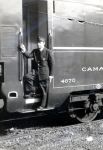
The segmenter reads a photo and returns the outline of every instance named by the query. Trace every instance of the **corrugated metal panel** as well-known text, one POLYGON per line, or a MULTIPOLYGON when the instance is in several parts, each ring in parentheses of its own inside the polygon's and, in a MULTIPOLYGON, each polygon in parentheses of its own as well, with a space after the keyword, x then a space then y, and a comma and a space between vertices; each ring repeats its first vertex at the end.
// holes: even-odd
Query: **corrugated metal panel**
POLYGON ((103 8, 99 7, 95 5, 96 3, 99 4, 96 0, 94 4, 91 0, 87 3, 92 2, 89 4, 81 2, 79 0, 78 4, 77 1, 71 1, 67 0, 63 1, 58 1, 56 0, 55 3, 55 12, 53 15, 53 28, 54 34, 53 32, 54 38, 54 46, 91 46, 89 47, 94 46, 103 46, 103 41, 102 43, 103 35, 103 13, 103 8))

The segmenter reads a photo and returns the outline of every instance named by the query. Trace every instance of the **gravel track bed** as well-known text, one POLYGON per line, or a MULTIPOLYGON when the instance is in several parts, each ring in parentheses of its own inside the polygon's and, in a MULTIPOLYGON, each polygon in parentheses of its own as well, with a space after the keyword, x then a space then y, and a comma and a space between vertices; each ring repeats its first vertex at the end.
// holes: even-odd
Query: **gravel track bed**
POLYGON ((6 128, 2 130, 1 129, 0 142, 0 150, 53 150, 51 149, 56 150, 103 150, 103 120, 92 121, 94 122, 77 124, 73 125, 69 125, 69 123, 64 125, 55 125, 55 122, 53 125, 53 121, 49 126, 47 125, 41 126, 33 124, 29 126, 27 125, 26 127, 25 122, 25 121, 22 122, 23 126, 13 126, 10 128, 6 128))

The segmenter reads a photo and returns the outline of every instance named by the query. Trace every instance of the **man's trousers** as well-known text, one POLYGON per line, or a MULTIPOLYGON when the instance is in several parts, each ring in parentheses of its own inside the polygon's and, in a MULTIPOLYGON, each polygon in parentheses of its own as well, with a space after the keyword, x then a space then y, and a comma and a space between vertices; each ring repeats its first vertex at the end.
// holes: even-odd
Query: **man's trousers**
POLYGON ((26 75, 25 75, 23 79, 24 89, 24 94, 28 94, 29 95, 31 93, 35 93, 40 92, 41 96, 42 96, 41 105, 42 107, 46 107, 47 105, 47 101, 49 89, 49 79, 43 80, 39 80, 38 75, 37 75, 30 73, 26 75), (39 88, 39 92, 38 90, 39 88))

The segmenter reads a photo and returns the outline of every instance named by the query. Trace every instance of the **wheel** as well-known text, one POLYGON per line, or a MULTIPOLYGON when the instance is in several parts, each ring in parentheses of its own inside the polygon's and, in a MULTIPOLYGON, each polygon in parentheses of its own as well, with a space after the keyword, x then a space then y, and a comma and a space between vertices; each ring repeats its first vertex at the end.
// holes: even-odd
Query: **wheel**
POLYGON ((75 115, 75 117, 78 121, 83 122, 83 123, 92 121, 97 117, 98 111, 93 111, 93 112, 85 110, 84 110, 77 112, 75 115))
POLYGON ((97 117, 99 110, 99 108, 98 103, 90 102, 92 101, 86 101, 88 102, 83 102, 73 103, 75 104, 72 103, 68 106, 70 106, 69 109, 70 115, 72 118, 76 118, 79 122, 83 122, 83 123, 92 121, 97 117))

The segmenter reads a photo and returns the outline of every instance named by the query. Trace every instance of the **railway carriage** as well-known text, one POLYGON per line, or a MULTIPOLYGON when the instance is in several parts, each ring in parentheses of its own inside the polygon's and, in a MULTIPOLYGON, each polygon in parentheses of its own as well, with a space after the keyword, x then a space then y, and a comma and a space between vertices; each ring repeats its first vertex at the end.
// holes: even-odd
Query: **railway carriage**
POLYGON ((18 46, 23 42, 25 44, 28 51, 31 52, 32 49, 37 48, 37 35, 44 37, 46 40, 46 46, 51 49, 54 60, 54 78, 49 85, 49 93, 47 101, 47 106, 42 112, 47 111, 51 109, 61 111, 67 111, 70 116, 74 118, 74 117, 81 122, 87 122, 94 119, 102 110, 103 102, 103 4, 102 0, 71 0, 19 0, 9 0, 9 2, 6 0, 0 0, 0 68, 0 110, 12 113, 16 112, 21 113, 37 112, 38 113, 42 111, 38 108, 41 102, 41 94, 34 97, 24 98, 23 86, 25 86, 23 82, 23 76, 30 71, 33 71, 32 61, 25 58, 22 55, 18 50, 18 46))

